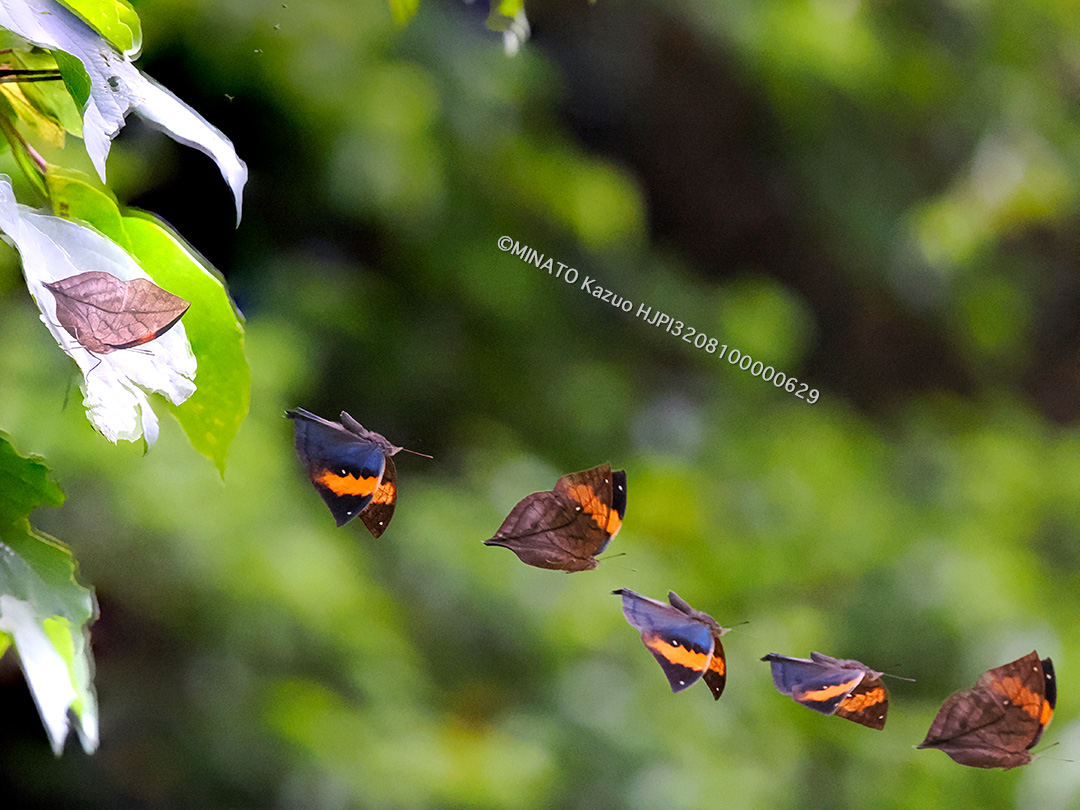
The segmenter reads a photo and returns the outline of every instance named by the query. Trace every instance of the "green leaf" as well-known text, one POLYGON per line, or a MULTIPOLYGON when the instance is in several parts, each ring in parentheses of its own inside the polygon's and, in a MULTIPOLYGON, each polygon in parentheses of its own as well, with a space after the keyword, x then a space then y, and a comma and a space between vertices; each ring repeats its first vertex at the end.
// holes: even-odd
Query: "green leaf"
POLYGON ((36 158, 36 153, 31 153, 26 142, 19 133, 15 124, 16 114, 4 95, 0 93, 0 132, 6 140, 11 149, 12 157, 32 187, 43 197, 47 196, 44 180, 44 175, 42 167, 36 158))
POLYGON ((242 317, 235 308, 217 271, 160 220, 144 212, 131 212, 122 218, 131 244, 131 254, 157 284, 192 303, 184 319, 185 329, 198 362, 195 393, 180 406, 171 407, 195 448, 212 460, 223 475, 228 448, 248 411, 250 395, 250 372, 244 352, 242 317))
POLYGON ((4 435, 0 432, 0 526, 6 526, 29 517, 30 512, 36 507, 44 505, 58 507, 64 503, 64 494, 58 485, 49 478, 49 470, 40 460, 19 455, 4 435))
POLYGON ((16 83, 2 83, 0 87, 0 92, 11 107, 14 115, 21 122, 39 138, 54 148, 59 149, 63 147, 66 133, 53 116, 44 112, 32 103, 23 91, 22 85, 16 83))
MULTIPOLYGON (((8 87, 15 88, 37 112, 53 125, 80 138, 82 133, 81 101, 78 105, 66 84, 62 72, 58 77, 34 81, 26 80, 5 83, 8 87)), ((38 71, 43 74, 58 71, 57 57, 50 51, 26 47, 22 49, 11 49, 4 61, 14 69, 38 71)))
POLYGON ((97 613, 92 592, 77 583, 75 558, 64 544, 32 529, 28 515, 39 505, 59 506, 65 500, 62 492, 50 478, 48 469, 37 459, 20 456, 4 435, 0 433, 0 655, 14 641, 20 661, 55 752, 60 754, 70 726, 69 709, 79 719, 76 728, 88 753, 97 747, 97 706, 92 684, 92 662, 86 629, 97 613))
POLYGON ((137 14, 132 6, 124 0, 59 0, 62 4, 74 12, 120 51, 126 55, 137 53, 141 47, 142 41, 141 23, 137 14))
MULTIPOLYGON (((62 51, 52 51, 53 55, 65 85, 72 98, 80 110, 84 110, 90 97, 91 85, 91 80, 82 62, 77 58, 62 51)), ((81 130, 81 115, 80 117, 80 132, 81 130)))
POLYGON ((50 164, 46 170, 45 181, 51 206, 54 214, 67 219, 79 220, 94 227, 130 253, 131 246, 117 202, 109 191, 98 186, 89 175, 78 171, 50 164))
POLYGON ((32 605, 41 617, 62 616, 78 624, 89 621, 93 614, 93 601, 91 593, 75 581, 75 561, 69 549, 59 541, 34 531, 27 522, 8 525, 0 530, 0 546, 5 552, 0 560, 0 593, 11 595, 32 605))
POLYGON ((30 603, 41 616, 63 616, 77 623, 87 622, 93 614, 92 595, 75 581, 75 563, 69 549, 60 542, 34 531, 28 522, 31 511, 39 506, 60 506, 64 501, 64 494, 57 484, 49 478, 49 470, 39 459, 22 457, 4 435, 0 433, 0 546, 13 553, 0 555, 0 592, 30 603))

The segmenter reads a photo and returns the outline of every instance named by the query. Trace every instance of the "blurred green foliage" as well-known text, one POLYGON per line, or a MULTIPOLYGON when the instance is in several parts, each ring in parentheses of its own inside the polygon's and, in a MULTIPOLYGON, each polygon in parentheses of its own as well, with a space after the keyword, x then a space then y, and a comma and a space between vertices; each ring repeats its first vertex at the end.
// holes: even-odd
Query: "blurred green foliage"
POLYGON ((479 7, 427 0, 403 29, 383 2, 150 0, 135 4, 144 26, 144 67, 231 136, 253 172, 240 231, 225 231, 231 202, 208 160, 130 126, 108 167, 120 201, 159 212, 225 272, 247 319, 252 408, 231 449, 225 483, 168 422, 152 451, 106 445, 66 397, 73 372, 38 321, 10 254, 0 274, 0 427, 47 460, 69 499, 33 521, 70 542, 102 605, 93 636, 103 729, 99 753, 53 759, 11 662, 0 664, 8 717, 0 742, 5 792, 35 806, 483 808, 1070 808, 1080 803, 1075 695, 1080 647, 1080 396, 1076 219, 1080 128, 1075 102, 1080 25, 1068 3, 927 4, 905 3, 538 0, 527 7, 535 38, 510 60, 479 7), (1033 648, 1053 658, 1061 681, 1057 716, 1043 740, 1062 745, 1027 767, 1005 773, 961 768, 936 751, 914 751, 945 696, 1033 648), (626 524, 597 571, 570 575, 524 567, 508 552, 481 546, 520 497, 603 460, 628 469, 626 524), (298 404, 329 417, 346 408, 366 426, 436 458, 399 457, 399 511, 378 542, 354 525, 338 530, 295 459, 284 409, 298 404), (726 637, 729 688, 717 704, 702 686, 674 696, 609 591, 624 586, 657 598, 671 588, 725 625, 750 621, 726 637), (773 690, 763 653, 803 655, 814 649, 918 680, 890 682, 892 713, 881 734, 803 709, 773 690), (662 311, 822 391, 813 406, 635 317, 638 305, 662 311), (508 234, 634 302, 624 314, 497 247, 508 234))

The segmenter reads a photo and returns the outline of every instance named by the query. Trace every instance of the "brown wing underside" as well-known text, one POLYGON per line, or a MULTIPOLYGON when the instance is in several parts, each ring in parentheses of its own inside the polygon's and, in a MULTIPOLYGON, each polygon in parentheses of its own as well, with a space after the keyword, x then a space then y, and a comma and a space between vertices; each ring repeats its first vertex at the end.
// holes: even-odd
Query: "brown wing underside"
POLYGON ((955 693, 944 702, 920 748, 939 748, 960 764, 985 768, 1001 767, 1007 769, 1031 762, 1029 750, 1040 738, 1053 713, 1053 704, 1047 697, 1047 676, 1037 654, 1033 652, 1025 657, 988 671, 979 678, 974 688, 955 693))
POLYGON ((176 324, 190 306, 188 302, 159 287, 148 279, 138 278, 126 281, 101 271, 91 271, 45 284, 56 300, 56 317, 61 326, 88 350, 100 354, 140 345, 156 338, 176 324))
POLYGON ((374 537, 378 538, 384 532, 393 516, 396 505, 397 490, 396 485, 396 469, 391 457, 386 455, 383 476, 369 504, 359 515, 360 519, 374 537))
POLYGON ((593 554, 597 553, 607 538, 591 519, 563 496, 551 491, 531 494, 516 505, 497 532, 486 544, 503 546, 515 552, 522 561, 537 567, 570 571, 594 569, 596 564, 593 554))

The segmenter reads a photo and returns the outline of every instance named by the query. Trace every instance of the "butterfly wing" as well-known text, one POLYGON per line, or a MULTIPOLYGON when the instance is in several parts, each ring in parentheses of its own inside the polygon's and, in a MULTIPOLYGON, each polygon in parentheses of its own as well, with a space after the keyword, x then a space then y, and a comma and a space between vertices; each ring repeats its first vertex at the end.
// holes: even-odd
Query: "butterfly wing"
POLYGON ((573 504, 577 513, 576 542, 580 551, 591 557, 603 552, 610 541, 620 531, 626 508, 626 475, 624 470, 612 472, 610 465, 606 463, 584 471, 565 475, 559 478, 553 491, 573 504))
POLYGON ((591 470, 562 476, 552 491, 533 493, 521 500, 513 509, 493 537, 484 541, 486 545, 496 545, 511 549, 523 562, 537 567, 569 571, 589 570, 596 567, 595 555, 601 552, 620 527, 625 510, 626 487, 625 471, 611 472, 609 465, 605 464, 591 470))
POLYGON ((713 654, 708 667, 702 677, 717 701, 722 694, 726 684, 726 658, 720 637, 730 629, 721 627, 711 615, 693 608, 674 591, 669 591, 668 598, 670 605, 687 616, 705 624, 709 629, 713 637, 714 643, 713 654))
POLYGON ((161 288, 146 278, 123 280, 103 271, 90 271, 43 285, 53 293, 56 304, 56 317, 61 326, 88 350, 101 355, 119 349, 131 348, 153 340, 174 326, 187 311, 190 303, 161 288))
POLYGON ((984 673, 975 686, 989 689, 1003 702, 1008 701, 1007 712, 1016 719, 1006 725, 1023 727, 1023 731, 1019 733, 1025 744, 1025 750, 1035 746, 1052 719, 1056 703, 1056 682, 1052 661, 1048 658, 1040 660, 1037 653, 1033 651, 1026 656, 984 673))
MULTIPOLYGON (((669 605, 650 599, 628 589, 620 589, 613 592, 622 596, 623 613, 628 622, 641 633, 642 642, 658 661, 674 692, 682 691, 709 672, 717 640, 708 626, 669 605)), ((721 682, 719 690, 712 689, 717 699, 724 686, 721 682)))
POLYGON ((1040 661, 1043 679, 1043 695, 1044 699, 1040 709, 1039 721, 1040 725, 1034 738, 1027 747, 1031 748, 1039 742, 1046 728, 1052 720, 1056 705, 1057 690, 1055 673, 1052 661, 1049 657, 1040 661))
POLYGON ((761 659, 770 662, 773 681, 777 690, 804 706, 823 714, 835 714, 850 699, 841 716, 877 728, 884 726, 883 717, 880 726, 857 719, 849 715, 857 714, 867 702, 874 700, 879 704, 888 700, 879 679, 874 678, 882 692, 875 692, 869 684, 866 690, 856 691, 867 677, 870 671, 858 662, 836 659, 818 654, 812 659, 797 658, 771 653, 761 659), (852 699, 852 694, 872 696, 852 699))
POLYGON ((956 762, 973 767, 1009 769, 1032 761, 1029 749, 1037 743, 1052 717, 1056 702, 1056 685, 1051 659, 1041 661, 1035 651, 1022 658, 984 673, 973 688, 955 693, 944 702, 920 748, 936 748, 943 751, 956 762))
POLYGON ((935 748, 943 751, 959 764, 983 768, 1002 767, 1006 769, 1028 763, 1030 758, 1024 747, 1024 741, 1007 732, 1001 725, 1007 715, 1006 707, 989 689, 977 687, 952 694, 941 706, 926 737, 918 748, 935 748))
POLYGON ((720 699, 726 684, 726 660, 724 650, 719 635, 714 634, 714 644, 713 653, 708 666, 702 677, 706 684, 710 689, 715 699, 720 699))
POLYGON ((347 431, 340 425, 321 418, 302 409, 287 410, 287 416, 294 421, 296 450, 307 471, 309 478, 327 505, 340 527, 354 518, 371 503, 380 484, 386 465, 387 457, 380 447, 347 431))
POLYGON ((396 470, 392 457, 386 456, 384 469, 380 484, 374 493, 370 502, 359 514, 361 520, 374 537, 378 538, 386 529, 394 513, 397 495, 396 480, 396 470))
POLYGON ((388 456, 392 456, 401 451, 402 447, 394 445, 381 434, 363 427, 358 421, 345 411, 340 411, 341 427, 363 440, 376 445, 388 456))
POLYGON ((835 715, 874 729, 880 730, 884 728, 887 717, 889 702, 888 692, 880 677, 865 676, 840 703, 835 710, 835 715))

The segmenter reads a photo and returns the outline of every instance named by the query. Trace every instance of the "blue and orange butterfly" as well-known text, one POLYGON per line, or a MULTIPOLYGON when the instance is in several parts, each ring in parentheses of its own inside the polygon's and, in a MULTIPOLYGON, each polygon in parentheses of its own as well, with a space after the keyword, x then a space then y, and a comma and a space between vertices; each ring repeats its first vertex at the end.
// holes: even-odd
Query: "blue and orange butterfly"
POLYGON ((669 605, 641 595, 629 589, 619 589, 612 592, 621 596, 624 616, 631 625, 640 632, 643 643, 658 661, 674 692, 680 692, 699 680, 703 679, 712 692, 715 699, 719 699, 726 685, 726 663, 720 638, 730 629, 722 627, 708 614, 693 608, 673 591, 668 594, 669 605))

